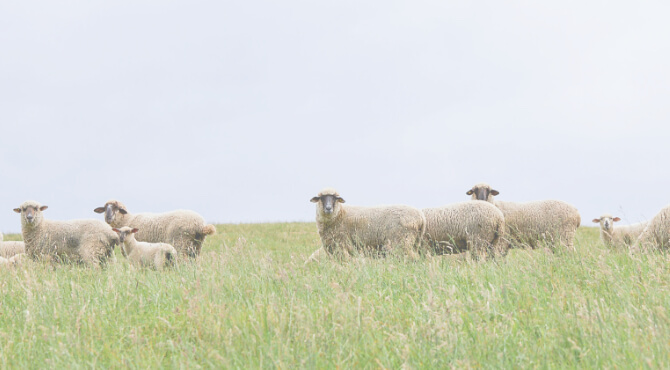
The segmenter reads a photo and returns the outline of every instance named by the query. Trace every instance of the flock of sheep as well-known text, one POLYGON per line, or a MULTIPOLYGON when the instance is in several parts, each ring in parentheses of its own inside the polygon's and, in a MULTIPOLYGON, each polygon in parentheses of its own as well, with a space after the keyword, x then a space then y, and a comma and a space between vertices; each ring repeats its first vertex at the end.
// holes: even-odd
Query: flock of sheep
POLYGON ((114 248, 119 244, 123 255, 133 264, 160 269, 173 264, 179 256, 186 257, 196 257, 200 252, 205 237, 216 232, 215 226, 206 223, 200 215, 191 211, 181 210, 158 214, 146 213, 131 214, 123 203, 111 199, 102 207, 95 208, 94 213, 104 213, 105 222, 93 219, 64 221, 45 220, 43 213, 48 207, 35 201, 27 201, 13 211, 20 213, 23 242, 0 242, 0 264, 18 263, 24 256, 31 259, 58 262, 66 261, 85 264, 96 267, 103 265, 113 256, 114 248))
MULTIPOLYGON (((493 198, 500 193, 487 184, 479 183, 465 193, 471 197, 471 201, 420 210, 409 206, 388 206, 368 207, 344 206, 344 200, 336 190, 327 187, 310 200, 316 204, 316 222, 323 246, 311 255, 307 262, 314 260, 324 253, 346 257, 355 253, 392 254, 407 256, 413 258, 421 254, 439 255, 453 253, 469 252, 474 260, 505 255, 512 246, 536 248, 542 245, 552 249, 559 246, 574 250, 574 238, 581 221, 580 215, 575 207, 562 201, 549 200, 520 203, 498 201, 493 198)), ((601 225, 601 238, 606 245, 613 247, 625 246, 633 250, 643 247, 652 248, 665 248, 670 242, 670 205, 647 223, 614 228, 612 223, 620 220, 609 215, 593 220, 601 225)))
MULTIPOLYGON (((550 200, 521 203, 497 201, 493 198, 500 193, 487 184, 479 183, 466 192, 472 200, 434 208, 419 209, 403 205, 369 207, 345 206, 343 198, 334 189, 326 188, 310 200, 316 204, 316 222, 322 245, 307 261, 313 260, 324 254, 346 257, 356 253, 393 254, 416 258, 421 255, 437 255, 467 252, 476 260, 504 256, 512 246, 526 246, 532 248, 544 246, 554 249, 559 246, 574 250, 574 236, 582 220, 576 208, 562 201, 550 200)), ((216 229, 195 212, 182 210, 157 214, 147 213, 130 214, 123 203, 111 199, 104 206, 95 208, 94 212, 104 215, 105 222, 93 219, 64 221, 46 220, 42 213, 48 208, 35 201, 27 201, 13 211, 20 213, 23 242, 3 241, 0 232, 0 265, 18 263, 25 257, 35 260, 78 262, 97 267, 105 264, 113 255, 115 246, 120 245, 122 255, 134 264, 159 269, 174 264, 177 259, 198 256, 206 236, 216 233, 216 229)), ((621 220, 606 213, 592 222, 600 224, 601 240, 609 247, 626 247, 633 251, 643 248, 664 248, 670 245, 670 205, 647 222, 614 228, 614 223, 621 220)))

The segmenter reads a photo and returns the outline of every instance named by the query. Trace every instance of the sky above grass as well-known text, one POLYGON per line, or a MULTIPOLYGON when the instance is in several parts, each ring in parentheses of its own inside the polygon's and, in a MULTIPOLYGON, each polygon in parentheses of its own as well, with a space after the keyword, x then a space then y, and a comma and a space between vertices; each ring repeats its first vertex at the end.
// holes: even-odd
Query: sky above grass
POLYGON ((65 2, 25 1, 0 3, 0 158, 2 186, 0 193, 0 231, 20 232, 19 216, 11 210, 30 198, 50 206, 45 216, 54 219, 103 218, 92 210, 111 198, 125 202, 130 212, 159 212, 177 209, 194 209, 211 222, 313 221, 315 207, 308 200, 325 186, 336 187, 350 205, 400 204, 427 207, 468 200, 465 193, 474 183, 487 182, 500 191, 499 200, 520 201, 560 198, 579 208, 583 225, 607 211, 630 223, 649 219, 670 200, 665 191, 670 183, 668 166, 670 130, 670 2, 639 3, 563 1, 528 2, 384 1, 248 1, 232 2, 204 1, 166 1, 65 2))

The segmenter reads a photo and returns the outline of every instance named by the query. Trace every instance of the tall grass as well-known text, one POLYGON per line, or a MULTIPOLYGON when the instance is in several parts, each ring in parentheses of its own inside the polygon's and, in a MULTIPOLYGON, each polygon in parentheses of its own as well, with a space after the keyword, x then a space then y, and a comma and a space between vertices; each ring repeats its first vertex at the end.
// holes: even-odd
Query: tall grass
POLYGON ((327 259, 304 266, 304 261, 320 244, 314 223, 288 223, 284 224, 217 225, 218 234, 208 238, 198 262, 180 264, 176 269, 161 272, 132 268, 117 251, 118 261, 101 271, 75 265, 53 266, 30 262, 18 267, 0 269, 0 366, 5 367, 170 367, 293 368, 370 367, 374 368, 517 367, 563 368, 568 367, 669 367, 670 323, 670 261, 664 252, 631 256, 625 251, 609 251, 599 242, 596 228, 579 228, 575 251, 513 250, 506 258, 477 264, 448 257, 407 261, 396 258, 357 258, 344 262, 327 259))

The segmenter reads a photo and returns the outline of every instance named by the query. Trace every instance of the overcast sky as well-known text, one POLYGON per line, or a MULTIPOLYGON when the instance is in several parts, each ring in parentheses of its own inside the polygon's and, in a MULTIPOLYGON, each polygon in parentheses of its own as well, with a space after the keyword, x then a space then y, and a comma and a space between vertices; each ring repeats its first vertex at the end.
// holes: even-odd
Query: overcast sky
POLYGON ((620 215, 626 223, 648 219, 669 202, 670 78, 670 2, 545 1, 541 2, 459 1, 168 1, 1 1, 0 5, 0 231, 20 232, 19 216, 11 210, 30 198, 50 206, 45 216, 52 219, 103 218, 91 211, 112 198, 120 200, 133 212, 193 209, 211 222, 224 223, 314 220, 314 205, 308 201, 324 186, 336 187, 350 205, 400 204, 427 207, 468 200, 465 192, 476 182, 487 182, 500 191, 499 200, 523 201, 556 198, 577 206, 585 226, 605 211, 620 215))

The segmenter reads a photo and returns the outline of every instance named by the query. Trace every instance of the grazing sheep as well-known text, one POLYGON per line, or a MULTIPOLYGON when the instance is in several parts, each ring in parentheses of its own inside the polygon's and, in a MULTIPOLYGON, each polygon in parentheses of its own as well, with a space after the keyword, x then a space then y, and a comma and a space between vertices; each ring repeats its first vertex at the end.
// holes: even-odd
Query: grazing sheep
POLYGON ((24 259, 26 258, 26 254, 25 253, 21 253, 15 255, 10 258, 9 257, 9 262, 16 265, 22 264, 24 259))
POLYGON ((510 244, 519 245, 525 245, 535 249, 541 242, 553 248, 557 245, 563 245, 572 251, 576 230, 581 223, 581 218, 576 208, 566 202, 555 200, 549 200, 520 203, 494 200, 494 196, 499 195, 498 191, 491 188, 488 184, 481 183, 472 187, 466 194, 471 196, 473 200, 482 200, 492 203, 501 210, 505 217, 506 229, 506 238, 510 244))
POLYGON ((126 226, 119 229, 113 228, 120 238, 122 254, 134 264, 138 266, 149 267, 156 269, 163 269, 164 267, 174 265, 177 255, 175 248, 166 243, 156 243, 140 242, 136 241, 134 234, 138 232, 138 229, 126 226))
POLYGON ((25 246, 24 242, 18 241, 4 241, 4 236, 0 231, 0 256, 2 257, 9 258, 17 254, 25 253, 25 246))
POLYGON ((458 253, 469 250, 473 259, 477 259, 506 254, 506 244, 501 242, 505 231, 505 221, 502 212, 494 206, 484 201, 462 202, 439 207, 423 209, 426 220, 426 230, 424 236, 424 243, 434 254, 445 254, 458 253))
POLYGON ((412 258, 417 258, 425 224, 425 218, 422 212, 415 208, 402 205, 369 207, 351 206, 342 205, 345 201, 334 189, 326 188, 312 198, 311 202, 316 203, 316 222, 324 249, 328 254, 346 257, 358 252, 389 253, 401 253, 412 258))
POLYGON ((43 211, 48 208, 35 201, 27 201, 13 211, 21 214, 21 224, 26 253, 31 259, 43 259, 51 261, 64 261, 84 263, 96 267, 106 262, 113 254, 113 249, 118 243, 118 236, 103 222, 96 220, 80 220, 60 221, 48 220, 43 217, 43 211))
POLYGON ((148 213, 130 214, 124 204, 115 200, 110 200, 102 207, 95 208, 94 213, 105 213, 105 221, 114 228, 120 228, 126 226, 140 230, 135 237, 140 241, 155 243, 167 243, 173 246, 180 253, 189 257, 195 257, 199 255, 205 236, 214 234, 217 230, 213 225, 205 223, 204 219, 197 213, 187 210, 180 210, 157 214, 148 213))
POLYGON ((593 219, 593 223, 600 223, 600 237, 604 244, 609 247, 630 247, 635 242, 646 226, 647 222, 638 223, 630 225, 614 227, 614 223, 622 220, 618 217, 614 217, 610 214, 604 214, 599 218, 593 219))
POLYGON ((645 228, 638 238, 635 244, 630 249, 634 251, 640 246, 645 249, 667 249, 670 245, 670 206, 667 206, 662 209, 650 220, 645 228))

